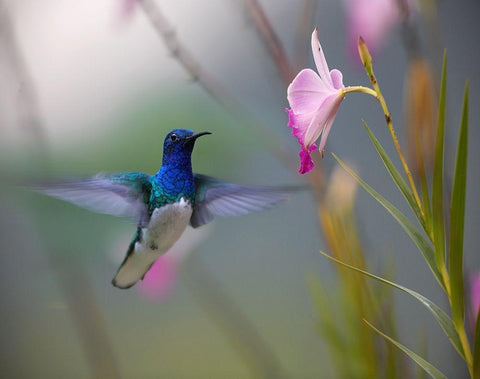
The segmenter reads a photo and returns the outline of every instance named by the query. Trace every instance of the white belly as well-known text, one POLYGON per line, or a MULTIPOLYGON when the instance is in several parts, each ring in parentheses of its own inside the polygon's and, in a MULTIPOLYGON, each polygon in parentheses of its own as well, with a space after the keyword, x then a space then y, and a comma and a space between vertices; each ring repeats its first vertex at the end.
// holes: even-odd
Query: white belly
POLYGON ((192 207, 190 202, 182 198, 179 202, 161 207, 154 210, 151 217, 148 227, 143 229, 140 241, 136 242, 133 254, 128 254, 124 262, 119 269, 112 283, 119 288, 129 288, 145 275, 151 266, 159 256, 167 252, 172 246, 181 236, 185 230, 190 220, 192 212, 192 207))
POLYGON ((183 233, 189 223, 192 213, 192 207, 190 201, 181 198, 180 202, 166 205, 153 211, 148 227, 143 229, 143 233, 141 242, 137 242, 135 248, 136 253, 145 253, 152 254, 155 258, 167 252, 180 237, 183 233))

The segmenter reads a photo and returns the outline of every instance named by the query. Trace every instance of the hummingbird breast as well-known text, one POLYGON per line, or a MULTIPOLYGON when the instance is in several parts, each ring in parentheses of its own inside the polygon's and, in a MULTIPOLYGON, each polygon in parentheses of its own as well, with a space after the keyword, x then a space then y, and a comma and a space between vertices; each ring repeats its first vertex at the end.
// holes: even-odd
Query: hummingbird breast
POLYGON ((189 223, 193 209, 190 201, 182 197, 178 202, 167 204, 155 209, 152 214, 148 226, 143 231, 142 239, 137 249, 146 250, 158 256, 166 253, 181 236, 189 223))

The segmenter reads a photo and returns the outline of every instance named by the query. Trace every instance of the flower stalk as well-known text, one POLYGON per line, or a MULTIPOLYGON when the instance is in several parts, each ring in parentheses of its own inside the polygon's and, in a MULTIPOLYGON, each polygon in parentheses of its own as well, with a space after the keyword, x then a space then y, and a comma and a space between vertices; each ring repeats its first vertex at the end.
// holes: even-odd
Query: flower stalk
POLYGON ((376 97, 380 104, 384 113, 386 122, 406 175, 412 189, 415 200, 419 208, 423 218, 425 219, 425 217, 421 202, 410 170, 403 154, 397 137, 393 125, 390 113, 385 100, 382 94, 373 70, 372 58, 362 37, 359 37, 358 46, 359 55, 372 85, 376 93, 376 97))

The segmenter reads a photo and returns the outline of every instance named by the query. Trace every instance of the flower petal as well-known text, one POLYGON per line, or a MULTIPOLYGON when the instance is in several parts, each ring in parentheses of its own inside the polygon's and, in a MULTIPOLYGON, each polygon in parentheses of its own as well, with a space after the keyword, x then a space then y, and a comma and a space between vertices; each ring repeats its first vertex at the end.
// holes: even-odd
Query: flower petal
POLYGON ((333 88, 333 84, 331 79, 329 70, 327 62, 320 43, 318 39, 318 31, 316 27, 312 34, 311 39, 311 43, 312 51, 317 70, 321 78, 329 87, 329 88, 333 88))
POLYGON ((300 174, 304 174, 312 170, 314 166, 314 164, 311 158, 311 154, 315 149, 316 151, 316 146, 317 145, 313 144, 308 148, 308 152, 305 148, 302 147, 299 152, 300 163, 300 167, 298 171, 300 174))
POLYGON ((340 97, 336 99, 335 100, 331 105, 332 106, 330 115, 328 119, 326 120, 324 129, 323 130, 320 142, 319 149, 320 153, 323 158, 324 152, 324 151, 327 140, 329 134, 334 121, 338 110, 342 100, 343 100, 343 97, 340 97))
MULTIPOLYGON (((337 92, 337 95, 331 96, 323 102, 317 110, 315 117, 311 121, 310 125, 309 125, 304 137, 305 143, 308 147, 310 145, 318 139, 320 135, 325 133, 325 128, 333 123, 335 116, 340 104, 344 97, 337 92)), ((322 141, 325 142, 327 141, 322 136, 322 141)), ((321 150, 323 150, 325 143, 324 143, 321 150)))
POLYGON ((332 80, 333 86, 336 90, 338 90, 346 87, 344 86, 343 81, 343 75, 339 70, 335 69, 334 69, 330 71, 330 76, 332 80))
POLYGON ((319 104, 323 102, 325 98, 331 94, 331 90, 312 69, 304 69, 298 74, 289 86, 287 90, 287 98, 292 109, 296 114, 310 112, 315 110, 318 108, 319 104))
POLYGON ((309 146, 305 145, 305 134, 308 127, 310 123, 316 112, 312 112, 304 114, 296 114, 290 109, 285 109, 289 116, 288 126, 292 128, 292 135, 296 137, 301 146, 300 150, 298 154, 300 161, 300 167, 298 171, 300 174, 304 174, 312 170, 314 166, 313 162, 310 155, 316 149, 316 145, 314 143, 309 146))

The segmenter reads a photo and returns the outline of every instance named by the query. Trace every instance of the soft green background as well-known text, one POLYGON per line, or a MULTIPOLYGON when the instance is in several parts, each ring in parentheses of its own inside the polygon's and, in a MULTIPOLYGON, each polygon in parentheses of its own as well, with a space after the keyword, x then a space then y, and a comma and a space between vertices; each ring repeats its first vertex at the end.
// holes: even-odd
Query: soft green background
MULTIPOLYGON (((114 255, 122 255, 135 227, 112 217, 94 214, 7 184, 37 177, 93 174, 102 171, 136 170, 154 174, 160 164, 163 135, 173 127, 188 127, 199 131, 208 130, 215 133, 198 141, 193 157, 195 171, 237 182, 263 184, 302 184, 306 179, 289 172, 265 150, 265 144, 254 131, 229 116, 184 74, 151 30, 141 12, 123 29, 108 28, 116 41, 107 58, 100 53, 106 38, 89 42, 101 46, 90 56, 76 55, 75 47, 81 45, 81 33, 64 48, 73 68, 84 71, 102 65, 120 71, 118 94, 112 94, 112 76, 82 82, 89 91, 70 93, 68 80, 64 84, 65 98, 80 104, 63 104, 60 91, 55 99, 48 92, 49 82, 60 78, 46 75, 48 59, 40 59, 35 42, 36 30, 22 19, 48 24, 52 34, 62 26, 48 20, 62 19, 58 13, 67 5, 51 0, 39 21, 36 3, 25 1, 11 8, 26 59, 39 89, 39 105, 44 106, 50 162, 47 170, 28 131, 17 132, 15 117, 0 119, 1 170, 5 178, 0 184, 0 283, 2 288, 0 366, 2 377, 41 378, 89 377, 89 361, 65 294, 72 264, 87 276, 89 297, 95 300, 108 335, 121 378, 241 378, 253 375, 223 332, 206 313, 187 285, 190 267, 187 261, 172 296, 163 302, 151 302, 134 289, 120 292, 109 283, 116 270, 114 255), (143 50, 132 48, 132 38, 145 33, 143 50), (128 61, 137 68, 140 57, 145 60, 145 72, 128 71, 128 61)), ((326 246, 318 234, 318 219, 309 193, 302 193, 275 210, 238 219, 216 221, 208 237, 193 252, 214 275, 220 286, 249 319, 281 363, 287 377, 335 377, 325 347, 315 331, 315 319, 305 279, 308 272, 332 280, 332 264, 317 253, 326 246)), ((180 38, 200 57, 200 62, 226 86, 276 136, 284 137, 296 165, 297 146, 285 125, 285 90, 240 3, 195 5, 190 11, 174 7, 167 1, 162 3, 180 38)), ((454 147, 464 78, 471 78, 471 124, 465 253, 467 272, 479 271, 478 228, 479 156, 478 152, 480 109, 476 106, 480 93, 480 36, 476 18, 480 13, 478 1, 441 2, 442 37, 449 54, 448 126, 449 148, 454 147)), ((328 172, 335 166, 331 151, 355 165, 367 182, 405 210, 401 196, 395 192, 359 121, 364 117, 379 138, 392 151, 377 104, 365 96, 348 96, 340 111, 331 134, 323 162, 328 172)), ((373 271, 394 260, 397 281, 419 291, 441 305, 444 301, 419 253, 400 228, 380 206, 360 190, 358 208, 361 229, 373 271)), ((428 336, 430 361, 451 377, 463 377, 461 362, 427 312, 413 300, 399 294, 397 304, 401 341, 414 348, 420 329, 428 336)), ((349 63, 344 44, 344 21, 341 6, 335 1, 319 1, 315 17, 330 66, 343 69, 345 84, 368 84, 363 72, 349 63)), ((400 134, 405 57, 398 33, 376 60, 376 71, 400 134)), ((262 1, 290 56, 294 55, 294 25, 298 16, 297 1, 262 1)), ((107 25, 112 19, 104 3, 94 15, 107 25)), ((64 22, 88 29, 84 12, 64 22)), ((12 82, 7 69, 0 71, 0 84, 12 82)), ((81 89, 73 72, 71 87, 81 89)), ((107 4, 112 14, 117 9, 113 2, 107 4)), ((8 115, 8 100, 0 108, 8 115)), ((453 167, 453 160, 446 159, 447 168, 453 167)))

